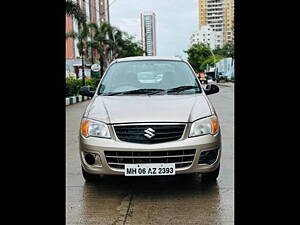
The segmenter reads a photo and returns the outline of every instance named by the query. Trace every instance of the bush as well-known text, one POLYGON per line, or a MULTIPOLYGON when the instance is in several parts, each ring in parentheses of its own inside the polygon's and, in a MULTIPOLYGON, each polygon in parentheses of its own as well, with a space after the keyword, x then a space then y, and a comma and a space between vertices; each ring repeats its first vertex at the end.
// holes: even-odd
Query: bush
POLYGON ((82 83, 82 79, 68 78, 66 78, 66 94, 65 92, 66 97, 73 96, 79 95, 78 94, 80 87, 81 89, 82 83))
MULTIPOLYGON (((65 96, 68 97, 73 96, 77 96, 79 93, 79 91, 82 86, 82 79, 78 79, 74 78, 70 77, 72 78, 66 78, 66 83, 65 96)), ((99 79, 96 79, 93 78, 85 80, 85 85, 88 86, 88 85, 96 88, 99 81, 99 79)))
POLYGON ((95 78, 91 78, 87 80, 86 80, 85 84, 87 85, 85 86, 91 86, 95 88, 97 87, 99 81, 100 80, 95 78))

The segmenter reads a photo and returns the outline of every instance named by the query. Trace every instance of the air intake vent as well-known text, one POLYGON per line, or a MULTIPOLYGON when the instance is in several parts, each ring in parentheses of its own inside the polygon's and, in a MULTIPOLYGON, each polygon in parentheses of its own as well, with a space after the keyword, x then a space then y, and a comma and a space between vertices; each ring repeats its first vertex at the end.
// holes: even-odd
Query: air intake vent
POLYGON ((104 151, 108 165, 112 168, 120 169, 124 169, 126 164, 136 164, 159 163, 175 163, 175 168, 181 168, 190 166, 193 162, 196 150, 193 149, 189 150, 185 150, 163 151, 156 151, 152 152, 142 151, 104 151))

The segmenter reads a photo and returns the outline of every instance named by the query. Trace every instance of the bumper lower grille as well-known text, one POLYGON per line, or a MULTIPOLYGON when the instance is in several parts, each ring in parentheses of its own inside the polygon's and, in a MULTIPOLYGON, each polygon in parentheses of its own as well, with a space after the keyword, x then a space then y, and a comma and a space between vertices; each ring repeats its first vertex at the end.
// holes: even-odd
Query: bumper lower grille
POLYGON ((118 138, 123 141, 127 142, 148 144, 161 143, 178 140, 182 137, 185 128, 185 124, 180 124, 178 125, 138 125, 114 126, 114 129, 118 138), (144 135, 147 134, 145 131, 150 128, 150 134, 151 138, 148 138, 144 135))
POLYGON ((126 164, 135 164, 158 163, 175 163, 175 168, 181 168, 190 166, 193 162, 196 150, 192 149, 190 150, 185 150, 163 151, 157 151, 153 152, 139 151, 105 151, 106 160, 108 164, 111 168, 120 169, 124 169, 126 164))

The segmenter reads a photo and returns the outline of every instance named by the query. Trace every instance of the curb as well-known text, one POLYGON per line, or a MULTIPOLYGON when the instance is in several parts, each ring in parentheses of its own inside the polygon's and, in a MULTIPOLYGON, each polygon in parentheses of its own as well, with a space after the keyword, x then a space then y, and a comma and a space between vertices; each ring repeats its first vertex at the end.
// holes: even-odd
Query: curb
POLYGON ((75 96, 66 98, 65 100, 65 104, 68 105, 77 104, 75 103, 81 102, 86 100, 90 100, 92 98, 90 97, 83 96, 79 95, 81 96, 75 96))
POLYGON ((222 83, 224 84, 220 83, 217 83, 218 87, 219 86, 229 87, 234 86, 234 83, 222 83))
POLYGON ((216 84, 219 86, 228 87, 232 87, 230 85, 222 84, 216 84))

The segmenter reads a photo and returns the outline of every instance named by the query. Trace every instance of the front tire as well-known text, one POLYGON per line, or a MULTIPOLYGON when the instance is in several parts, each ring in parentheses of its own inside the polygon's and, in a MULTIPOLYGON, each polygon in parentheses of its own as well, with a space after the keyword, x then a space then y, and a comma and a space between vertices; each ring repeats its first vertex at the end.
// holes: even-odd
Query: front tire
POLYGON ((219 175, 220 167, 220 163, 219 165, 216 169, 216 170, 213 171, 208 173, 202 173, 202 180, 205 181, 212 181, 216 180, 219 175))
POLYGON ((82 173, 84 178, 86 182, 94 182, 98 180, 99 180, 99 176, 94 174, 91 174, 87 172, 82 168, 82 173))

